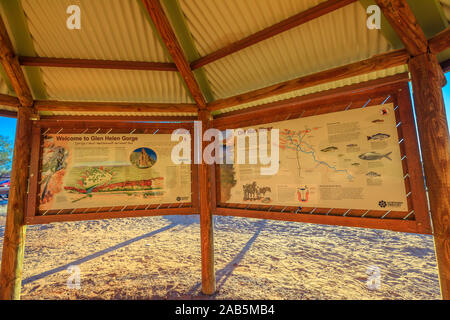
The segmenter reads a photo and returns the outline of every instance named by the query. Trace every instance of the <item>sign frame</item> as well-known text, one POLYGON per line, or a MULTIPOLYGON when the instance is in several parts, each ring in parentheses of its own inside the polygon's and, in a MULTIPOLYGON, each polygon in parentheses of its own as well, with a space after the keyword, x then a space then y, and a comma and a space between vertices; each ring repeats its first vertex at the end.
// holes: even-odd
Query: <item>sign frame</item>
POLYGON ((213 214, 225 216, 236 216, 254 218, 357 227, 425 234, 432 234, 430 219, 419 151, 416 128, 408 83, 408 79, 399 77, 391 83, 380 82, 374 81, 371 87, 351 88, 340 88, 309 95, 305 98, 300 97, 287 100, 280 103, 272 103, 242 110, 233 111, 216 116, 212 123, 214 127, 221 130, 239 128, 267 124, 280 121, 341 111, 386 103, 394 103, 398 134, 401 153, 408 207, 408 213, 385 210, 363 210, 345 209, 300 207, 234 203, 225 203, 220 201, 220 174, 219 165, 214 166, 214 178, 216 187, 213 205, 213 214))
MULTIPOLYGON (((40 192, 39 185, 43 148, 43 136, 48 133, 81 134, 103 134, 107 133, 116 134, 144 133, 153 134, 170 134, 176 129, 182 128, 187 130, 193 135, 194 121, 172 121, 160 122, 154 121, 150 122, 134 121, 78 121, 46 119, 34 121, 32 129, 32 144, 27 202, 24 220, 25 225, 43 224, 53 222, 90 220, 116 218, 139 217, 169 215, 186 215, 199 214, 198 189, 198 167, 191 162, 191 202, 185 203, 174 203, 122 206, 76 209, 52 210, 44 214, 39 211, 38 201, 40 192)), ((191 159, 194 159, 194 148, 191 147, 191 159)))

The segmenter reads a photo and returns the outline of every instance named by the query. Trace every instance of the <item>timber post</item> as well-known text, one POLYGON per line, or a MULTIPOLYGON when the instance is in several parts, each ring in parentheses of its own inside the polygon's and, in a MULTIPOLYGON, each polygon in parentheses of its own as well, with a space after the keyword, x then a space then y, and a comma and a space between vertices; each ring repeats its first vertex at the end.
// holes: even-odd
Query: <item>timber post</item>
POLYGON ((32 126, 31 121, 32 111, 32 107, 19 107, 17 115, 17 124, 13 156, 11 176, 11 186, 9 192, 9 196, 7 210, 1 266, 0 281, 0 299, 5 300, 16 300, 20 299, 25 239, 26 226, 24 224, 24 218, 26 207, 26 200, 28 184, 28 177, 31 149, 31 130, 32 126))
POLYGON ((17 111, 17 122, 11 173, 11 186, 9 190, 9 196, 7 209, 1 265, 0 278, 0 299, 5 300, 16 299, 20 299, 22 270, 24 253, 25 235, 26 228, 24 224, 24 219, 26 208, 29 170, 32 140, 31 142, 33 106, 34 102, 33 97, 19 62, 18 58, 15 53, 4 22, 0 16, 0 61, 11 84, 17 96, 19 103, 17 111))
POLYGON ((415 103, 415 110, 425 173, 428 192, 433 229, 435 248, 442 298, 446 300, 450 300, 450 200, 448 196, 450 188, 450 155, 449 134, 442 91, 441 87, 445 79, 441 68, 434 54, 430 53, 425 53, 411 58, 409 62, 409 67, 412 79, 413 95, 415 103))
MULTIPOLYGON (((202 282, 202 293, 208 295, 214 294, 216 289, 214 261, 214 248, 213 225, 213 220, 211 202, 211 173, 214 167, 203 162, 203 150, 206 145, 206 143, 201 140, 200 157, 201 164, 199 164, 199 192, 200 200, 199 204, 200 212, 201 248, 202 282)), ((202 123, 202 133, 211 126, 211 113, 204 109, 199 109, 199 119, 202 123)))

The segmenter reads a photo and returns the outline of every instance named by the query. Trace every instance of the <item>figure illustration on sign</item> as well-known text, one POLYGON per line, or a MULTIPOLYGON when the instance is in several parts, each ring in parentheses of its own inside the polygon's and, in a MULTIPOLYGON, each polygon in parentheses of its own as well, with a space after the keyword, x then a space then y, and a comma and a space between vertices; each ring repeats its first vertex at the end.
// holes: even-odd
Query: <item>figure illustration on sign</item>
POLYGON ((156 163, 157 159, 157 155, 156 155, 155 151, 149 148, 142 147, 135 150, 133 152, 130 156, 130 162, 135 166, 140 169, 146 169, 151 167, 156 163))
POLYGON ((68 151, 64 148, 60 146, 55 146, 53 138, 46 138, 44 142, 43 160, 42 169, 42 178, 41 185, 42 189, 40 197, 41 203, 45 203, 50 201, 53 199, 53 195, 59 192, 62 184, 62 180, 65 174, 65 171, 67 164, 68 151))
POLYGON ((267 192, 271 192, 271 188, 269 187, 259 187, 255 181, 252 183, 243 185, 243 189, 244 195, 243 200, 246 201, 251 201, 260 200, 263 202, 270 202, 271 198, 265 196, 267 192))
POLYGON ((309 199, 309 189, 306 185, 297 188, 297 192, 298 200, 301 202, 307 202, 309 199))
POLYGON ((374 160, 380 160, 384 158, 388 159, 392 161, 392 160, 389 156, 393 153, 391 152, 385 154, 381 154, 374 152, 365 152, 367 153, 360 154, 359 157, 360 159, 365 160, 373 161, 374 160))

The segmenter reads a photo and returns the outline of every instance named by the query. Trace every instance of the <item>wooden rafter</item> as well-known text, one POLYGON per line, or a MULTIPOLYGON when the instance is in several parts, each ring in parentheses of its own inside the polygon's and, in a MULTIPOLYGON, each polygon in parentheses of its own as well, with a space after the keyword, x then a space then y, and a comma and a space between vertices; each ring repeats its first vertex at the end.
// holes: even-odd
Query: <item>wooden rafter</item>
POLYGON ((339 80, 388 68, 406 64, 409 56, 406 50, 399 50, 375 56, 366 60, 324 71, 298 78, 273 85, 234 96, 218 100, 208 104, 208 108, 212 111, 254 101, 289 92, 333 81, 339 80))
MULTIPOLYGON (((174 32, 175 33, 188 62, 190 63, 200 58, 201 57, 198 51, 186 20, 186 18, 181 8, 178 0, 160 0, 170 22, 174 32)), ((214 95, 205 71, 201 68, 199 69, 193 70, 194 75, 206 101, 210 102, 214 100, 214 95)))
MULTIPOLYGON (((10 36, 14 41, 14 47, 16 55, 35 56, 36 52, 30 31, 27 18, 21 1, 0 1, 0 5, 4 14, 5 24, 8 25, 10 32, 10 36)), ((47 99, 47 90, 46 90, 43 78, 42 71, 39 67, 27 67, 22 69, 26 77, 30 89, 35 99, 47 99)))
POLYGON ((35 102, 35 109, 38 111, 56 111, 79 112, 156 112, 179 113, 197 113, 197 107, 195 104, 177 103, 131 103, 109 102, 85 102, 63 101, 47 101, 39 100, 35 102))
POLYGON ((9 110, 6 110, 0 109, 0 116, 2 117, 13 118, 17 118, 17 110, 13 111, 9 110))
POLYGON ((416 56, 427 52, 428 46, 428 42, 424 33, 417 21, 413 13, 406 0, 376 0, 377 5, 380 7, 386 18, 399 37, 408 52, 412 56, 416 56))
POLYGON ((206 108, 206 102, 204 97, 187 60, 165 13, 159 1, 160 0, 142 0, 154 24, 165 44, 178 70, 182 76, 194 100, 200 109, 206 108))
POLYGON ((305 23, 357 1, 355 0, 329 0, 316 6, 299 13, 273 25, 235 42, 228 45, 218 50, 196 60, 191 63, 191 68, 194 70, 212 62, 248 47, 286 31, 305 23))
POLYGON ((0 16, 0 60, 11 83, 17 96, 19 101, 22 106, 33 106, 33 99, 31 91, 27 83, 17 57, 14 52, 11 41, 8 35, 3 19, 0 16))
POLYGON ((450 46, 450 27, 447 27, 446 29, 439 33, 429 40, 429 44, 430 50, 433 53, 437 54, 449 48, 450 46))
POLYGON ((440 64, 443 71, 445 73, 450 71, 450 59, 447 60, 440 63, 440 64))
POLYGON ((409 81, 409 74, 406 72, 390 76, 345 86, 333 89, 322 91, 288 99, 282 100, 238 110, 231 111, 214 116, 214 127, 221 128, 221 123, 236 123, 255 118, 255 114, 259 119, 264 114, 267 118, 274 114, 278 114, 284 109, 294 110, 297 106, 304 105, 310 105, 312 109, 317 107, 317 103, 330 102, 330 104, 334 103, 337 98, 342 98, 351 93, 352 97, 356 100, 360 97, 366 97, 368 90, 374 90, 381 87, 384 89, 387 86, 394 86, 400 83, 404 83, 409 81))
POLYGON ((5 106, 14 107, 18 107, 20 106, 20 102, 19 101, 16 97, 8 95, 2 94, 0 94, 0 105, 5 106))
POLYGON ((177 71, 178 69, 174 63, 158 62, 130 61, 107 60, 87 59, 54 58, 46 57, 35 57, 19 56, 19 63, 23 66, 57 67, 72 68, 86 68, 109 69, 132 70, 142 70, 165 71, 177 71))

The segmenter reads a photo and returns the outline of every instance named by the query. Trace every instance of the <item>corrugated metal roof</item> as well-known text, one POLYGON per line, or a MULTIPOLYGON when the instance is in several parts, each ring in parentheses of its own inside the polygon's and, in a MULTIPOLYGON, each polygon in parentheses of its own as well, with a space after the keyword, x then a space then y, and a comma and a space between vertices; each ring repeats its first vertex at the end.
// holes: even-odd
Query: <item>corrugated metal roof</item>
POLYGON ((276 1, 270 0, 229 0, 225 1, 221 0, 199 0, 195 1, 187 0, 179 0, 180 5, 185 15, 189 25, 189 29, 195 38, 197 48, 201 56, 208 54, 257 32, 265 28, 273 25, 297 13, 302 12, 327 0, 301 0, 303 1, 281 0, 276 1))
POLYGON ((448 22, 450 23, 450 0, 440 0, 440 3, 442 7, 444 14, 448 22))
POLYGON ((9 89, 4 79, 0 75, 0 94, 8 94, 9 96, 10 92, 9 89))
MULTIPOLYGON (((136 0, 21 0, 37 55, 45 57, 71 58, 163 62, 170 62, 170 58, 155 33, 146 14, 136 0), (66 19, 70 16, 66 12, 67 6, 76 4, 81 8, 81 30, 69 30, 66 26, 66 19)), ((185 103, 192 101, 178 72, 83 69, 44 67, 42 72, 49 99, 87 101, 157 102, 185 103)))
POLYGON ((347 78, 343 80, 333 81, 328 83, 294 91, 280 95, 275 96, 268 98, 259 100, 249 103, 238 105, 232 107, 219 110, 212 113, 215 114, 219 114, 236 110, 238 110, 260 105, 306 95, 350 85, 368 81, 386 77, 401 73, 409 71, 407 65, 402 65, 404 66, 399 66, 358 76, 347 78))
POLYGON ((169 62, 169 59, 154 32, 145 14, 136 0, 22 0, 23 7, 38 56, 68 58, 81 58, 115 60, 169 62), (69 30, 66 26, 66 21, 69 16, 66 12, 67 7, 71 5, 78 5, 81 10, 81 30, 69 30))
MULTIPOLYGON (((206 73, 216 98, 224 98, 298 77, 365 59, 377 54, 389 51, 391 47, 378 30, 369 30, 366 26, 367 15, 362 5, 357 2, 352 4, 235 53, 205 66, 206 73)), ((264 0, 230 0, 226 1, 216 0, 202 0, 196 1, 180 0, 196 45, 202 55, 209 53, 230 43, 322 2, 316 0, 300 1, 282 0, 278 1, 264 0)))
POLYGON ((177 72, 153 71, 117 70, 87 69, 42 67, 42 71, 44 80, 50 99, 61 100, 86 101, 109 101, 132 102, 150 102, 173 103, 191 103, 192 99, 187 93, 177 72))
MULTIPOLYGON (((361 60, 392 50, 391 46, 379 30, 368 30, 366 26, 367 15, 364 7, 358 1, 352 4, 204 66, 205 71, 216 99, 224 98, 263 87, 361 60)), ((18 0, 22 6, 37 56, 50 57, 166 62, 171 60, 150 22, 149 17, 138 0, 18 0), (81 30, 66 29, 67 7, 74 4, 81 7, 81 30)), ((175 72, 59 68, 43 67, 41 72, 49 99, 56 100, 138 102, 189 103, 193 102, 179 74, 175 72)), ((203 56, 327 0, 178 0, 198 52, 203 56)), ((225 110, 234 110, 294 97, 403 72, 408 67, 403 66, 334 82, 232 107, 225 110)), ((446 17, 450 20, 450 0, 440 0, 446 17)), ((0 93, 11 94, 2 78, 0 84, 0 93)), ((71 114, 56 111, 55 114, 71 114)), ((130 113, 127 115, 139 115, 142 113, 130 113)), ((113 113, 94 113, 108 115, 113 113)))

